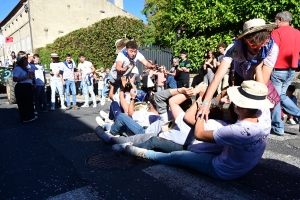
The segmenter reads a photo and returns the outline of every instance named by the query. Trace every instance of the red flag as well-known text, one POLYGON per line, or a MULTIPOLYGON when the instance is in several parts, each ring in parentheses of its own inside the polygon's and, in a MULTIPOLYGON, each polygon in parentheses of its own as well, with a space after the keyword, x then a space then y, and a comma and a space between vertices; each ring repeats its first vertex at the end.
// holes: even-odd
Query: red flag
POLYGON ((13 42, 13 37, 9 36, 5 38, 5 43, 8 43, 13 42))

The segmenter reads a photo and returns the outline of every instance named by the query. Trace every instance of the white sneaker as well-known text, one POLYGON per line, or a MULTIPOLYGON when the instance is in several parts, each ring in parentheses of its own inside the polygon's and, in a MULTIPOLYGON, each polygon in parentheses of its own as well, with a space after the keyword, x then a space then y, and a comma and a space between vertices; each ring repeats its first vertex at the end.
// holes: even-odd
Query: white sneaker
POLYGON ((98 125, 102 128, 104 128, 105 122, 100 118, 102 117, 97 116, 95 119, 98 125))
POLYGON ((112 150, 116 152, 120 153, 125 151, 125 147, 129 145, 132 146, 133 143, 129 142, 121 144, 115 144, 112 146, 112 150))
POLYGON ((64 105, 61 105, 61 109, 66 109, 68 108, 64 105))
POLYGON ((35 117, 29 120, 25 120, 22 122, 26 123, 31 122, 39 118, 37 117, 39 116, 35 116, 35 117))
POLYGON ((95 104, 94 103, 93 108, 96 108, 97 106, 97 104, 95 104))
POLYGON ((290 124, 295 125, 296 123, 293 119, 289 119, 287 123, 290 124))
POLYGON ((105 112, 101 110, 99 114, 100 114, 100 115, 103 119, 107 119, 109 117, 108 113, 105 112))
POLYGON ((89 107, 89 105, 88 104, 84 104, 80 107, 89 107))
POLYGON ((100 101, 100 105, 102 106, 105 105, 105 99, 103 97, 100 101))
POLYGON ((36 111, 34 111, 34 115, 38 115, 38 112, 36 111))
POLYGON ((142 158, 146 158, 146 154, 148 150, 146 149, 140 148, 133 146, 127 145, 125 148, 125 152, 130 155, 135 156, 142 158))

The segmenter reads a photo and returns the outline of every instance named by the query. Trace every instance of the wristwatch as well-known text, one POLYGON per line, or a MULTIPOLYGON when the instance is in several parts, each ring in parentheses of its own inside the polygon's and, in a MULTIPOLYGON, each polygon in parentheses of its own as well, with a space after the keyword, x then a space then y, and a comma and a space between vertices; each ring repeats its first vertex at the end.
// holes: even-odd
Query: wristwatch
POLYGON ((130 101, 135 100, 134 98, 130 98, 130 101))

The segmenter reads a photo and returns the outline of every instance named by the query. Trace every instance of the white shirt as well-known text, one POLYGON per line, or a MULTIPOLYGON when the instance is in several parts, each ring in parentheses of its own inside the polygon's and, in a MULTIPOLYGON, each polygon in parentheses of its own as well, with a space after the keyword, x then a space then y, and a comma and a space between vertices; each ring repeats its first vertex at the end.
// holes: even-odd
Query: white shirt
POLYGON ((61 71, 63 71, 63 79, 67 79, 73 81, 74 81, 74 69, 76 69, 76 65, 75 63, 71 61, 71 63, 64 62, 61 71))
MULTIPOLYGON (((118 72, 116 69, 116 62, 122 62, 122 68, 128 67, 129 68, 131 64, 129 58, 128 58, 124 55, 122 51, 117 55, 116 61, 112 67, 110 73, 114 79, 120 79, 125 72, 118 72)), ((132 60, 134 60, 134 67, 136 64, 137 60, 141 61, 146 58, 138 51, 137 52, 136 57, 132 60)))
POLYGON ((45 85, 44 74, 44 70, 43 66, 39 64, 35 64, 35 82, 36 86, 43 86, 45 85))
POLYGON ((140 111, 135 111, 132 116, 132 119, 140 125, 144 127, 146 127, 150 126, 150 124, 157 120, 160 117, 154 113, 146 111, 147 110, 138 110, 140 111))
POLYGON ((84 80, 86 79, 86 75, 92 72, 92 66, 93 66, 91 62, 87 61, 82 62, 84 63, 79 63, 78 65, 78 69, 81 70, 82 75, 82 79, 84 80))
POLYGON ((60 80, 59 72, 63 67, 64 64, 61 62, 57 62, 59 63, 50 63, 50 71, 51 69, 53 73, 53 77, 52 75, 51 80, 60 80), (58 75, 56 75, 57 73, 58 71, 58 75))

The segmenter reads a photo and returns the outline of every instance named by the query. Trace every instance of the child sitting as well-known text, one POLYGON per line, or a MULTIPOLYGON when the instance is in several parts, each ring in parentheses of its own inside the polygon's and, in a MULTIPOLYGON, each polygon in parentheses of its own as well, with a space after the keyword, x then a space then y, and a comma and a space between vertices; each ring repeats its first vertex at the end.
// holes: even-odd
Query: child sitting
MULTIPOLYGON (((296 123, 296 121, 295 121, 293 116, 285 113, 284 109, 282 107, 281 113, 283 121, 288 123, 289 124, 295 125, 296 123), (287 120, 286 122, 287 118, 289 118, 288 122, 287 120)), ((297 104, 297 99, 293 94, 295 90, 295 86, 293 85, 289 85, 287 89, 286 94, 295 104, 296 106, 297 104)))

